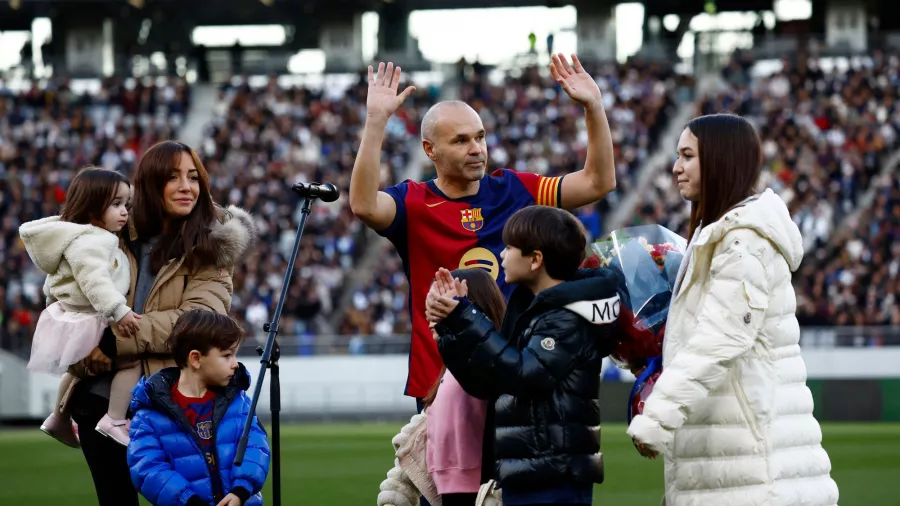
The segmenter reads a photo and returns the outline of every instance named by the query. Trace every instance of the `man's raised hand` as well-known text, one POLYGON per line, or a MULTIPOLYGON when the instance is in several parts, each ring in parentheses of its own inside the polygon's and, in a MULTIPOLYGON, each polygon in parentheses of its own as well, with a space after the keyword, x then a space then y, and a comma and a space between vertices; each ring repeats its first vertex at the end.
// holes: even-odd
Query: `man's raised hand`
POLYGON ((401 69, 398 65, 396 69, 391 61, 386 66, 382 61, 378 65, 377 72, 373 72, 373 67, 368 65, 367 117, 383 121, 387 121, 403 102, 416 88, 410 85, 398 94, 399 83, 401 76, 401 69))
POLYGON ((590 107, 602 103, 602 94, 596 82, 584 69, 576 55, 572 54, 572 62, 571 66, 562 53, 551 56, 550 70, 553 78, 572 99, 586 107, 590 107))

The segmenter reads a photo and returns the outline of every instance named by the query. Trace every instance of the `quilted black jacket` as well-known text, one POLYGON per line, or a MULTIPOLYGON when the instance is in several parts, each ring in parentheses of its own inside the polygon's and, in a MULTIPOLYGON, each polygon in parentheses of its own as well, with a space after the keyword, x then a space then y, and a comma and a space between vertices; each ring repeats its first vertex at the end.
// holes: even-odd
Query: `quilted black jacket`
POLYGON ((489 319, 464 298, 456 308, 438 327, 440 352, 447 367, 469 395, 494 401, 488 420, 494 430, 494 442, 486 437, 485 453, 493 451, 493 473, 482 476, 496 478, 500 485, 523 489, 598 483, 603 482, 603 467, 600 449, 600 421, 599 390, 602 359, 613 350, 615 321, 618 315, 617 273, 608 269, 583 269, 573 279, 535 295, 520 287, 511 296, 501 331, 497 332, 489 319))

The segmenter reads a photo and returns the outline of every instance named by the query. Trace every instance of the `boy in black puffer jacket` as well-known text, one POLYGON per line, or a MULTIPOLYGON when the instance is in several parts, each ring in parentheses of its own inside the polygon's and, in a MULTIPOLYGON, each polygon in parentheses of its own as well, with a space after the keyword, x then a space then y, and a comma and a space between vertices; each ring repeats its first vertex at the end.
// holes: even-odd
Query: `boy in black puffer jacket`
POLYGON ((494 474, 502 489, 504 506, 543 505, 590 505, 594 483, 603 483, 603 468, 600 441, 599 385, 602 360, 614 348, 614 324, 618 315, 617 274, 609 269, 577 269, 584 259, 586 240, 579 222, 569 212, 537 205, 519 211, 509 219, 502 234, 506 248, 501 255, 507 283, 519 284, 510 299, 501 332, 495 332, 492 322, 465 299, 465 285, 450 280, 448 271, 442 270, 427 300, 428 318, 436 324, 439 348, 446 366, 470 395, 494 399, 494 474))

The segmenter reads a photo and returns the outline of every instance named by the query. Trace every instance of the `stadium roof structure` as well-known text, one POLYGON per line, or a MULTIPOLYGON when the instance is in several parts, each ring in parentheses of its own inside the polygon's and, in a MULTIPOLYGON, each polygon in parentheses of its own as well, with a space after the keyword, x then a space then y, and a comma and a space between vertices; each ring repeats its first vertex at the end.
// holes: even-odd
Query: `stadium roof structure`
MULTIPOLYGON (((374 10, 378 12, 387 3, 402 4, 411 9, 452 9, 486 7, 543 6, 557 7, 567 5, 591 9, 610 7, 621 2, 614 0, 215 0, 215 9, 209 9, 210 0, 0 0, 0 18, 5 21, 13 17, 46 16, 58 10, 73 11, 90 7, 87 12, 102 14, 98 9, 101 5, 105 11, 111 13, 123 8, 152 11, 159 9, 167 11, 175 10, 199 24, 242 24, 271 23, 286 15, 291 18, 299 14, 313 16, 374 10)), ((731 11, 744 10, 751 11, 772 10, 774 0, 642 0, 648 15, 701 13, 712 4, 719 11, 731 11)))

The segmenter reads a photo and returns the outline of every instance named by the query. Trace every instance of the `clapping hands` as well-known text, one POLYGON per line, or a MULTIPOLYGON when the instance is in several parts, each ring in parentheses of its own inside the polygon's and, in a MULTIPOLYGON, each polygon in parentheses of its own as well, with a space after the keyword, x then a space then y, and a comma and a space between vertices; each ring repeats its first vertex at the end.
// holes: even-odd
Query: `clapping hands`
POLYGON ((432 328, 450 314, 455 309, 458 304, 456 297, 465 297, 469 291, 465 280, 461 281, 457 278, 453 278, 449 270, 441 267, 435 275, 435 280, 428 293, 426 299, 426 318, 432 328))

